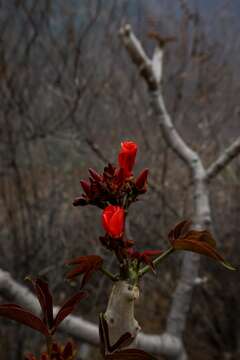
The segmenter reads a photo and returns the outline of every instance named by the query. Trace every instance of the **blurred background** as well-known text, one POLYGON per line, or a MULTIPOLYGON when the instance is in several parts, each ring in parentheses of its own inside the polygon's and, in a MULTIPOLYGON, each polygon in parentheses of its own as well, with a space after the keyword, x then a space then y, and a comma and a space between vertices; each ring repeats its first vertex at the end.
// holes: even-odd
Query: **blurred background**
MULTIPOLYGON (((115 264, 110 254, 101 248, 98 238, 102 233, 99 210, 91 207, 74 209, 71 201, 82 193, 79 180, 87 177, 88 166, 101 172, 106 162, 116 162, 121 140, 131 139, 139 144, 135 174, 145 167, 150 169, 149 190, 137 204, 133 205, 130 214, 130 232, 140 248, 160 249, 167 246, 167 233, 178 220, 192 217, 192 195, 191 178, 179 160, 166 145, 151 111, 146 87, 127 55, 118 35, 120 26, 128 21, 150 55, 155 44, 147 37, 148 31, 156 31, 163 35, 176 37, 176 41, 168 46, 165 54, 163 87, 166 104, 176 127, 187 143, 198 151, 207 167, 239 135, 240 123, 240 20, 240 2, 220 0, 117 0, 0 0, 0 268, 9 271, 14 278, 22 284, 26 275, 43 276, 48 279, 57 305, 77 289, 78 283, 71 286, 63 279, 66 271, 63 261, 78 255, 99 254, 108 260, 109 268, 114 269, 115 264)), ((191 360, 236 360, 240 358, 240 285, 238 273, 228 272, 217 264, 203 258, 201 268, 202 283, 196 286, 185 333, 185 344, 191 360)), ((210 190, 214 232, 221 250, 234 265, 239 265, 240 243, 239 215, 240 211, 240 157, 238 157, 212 182, 210 190)), ((147 275, 142 285, 142 295, 137 307, 137 317, 145 333, 159 334, 164 331, 171 300, 178 278, 182 254, 169 258, 157 272, 157 276, 147 275)), ((25 351, 39 352, 43 344, 41 337, 23 326, 1 319, 0 334, 0 359, 21 360, 25 351)), ((105 309, 111 285, 105 278, 95 275, 88 287, 91 297, 80 305, 79 312, 86 319, 97 322, 99 312, 105 309)), ((98 349, 89 347, 87 359, 98 359, 98 349)), ((79 345, 80 352, 85 344, 79 345)))

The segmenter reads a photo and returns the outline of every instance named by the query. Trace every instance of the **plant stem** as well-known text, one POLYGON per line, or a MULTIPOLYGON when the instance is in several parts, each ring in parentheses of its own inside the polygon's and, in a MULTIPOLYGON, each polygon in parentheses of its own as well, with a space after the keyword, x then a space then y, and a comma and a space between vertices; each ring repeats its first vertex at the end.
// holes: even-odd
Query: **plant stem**
POLYGON ((46 337, 47 352, 49 356, 49 358, 51 358, 52 348, 52 336, 50 335, 46 337))
MULTIPOLYGON (((174 250, 174 249, 175 248, 171 247, 168 249, 160 255, 154 260, 153 261, 153 265, 155 266, 159 264, 164 258, 171 254, 174 250)), ((148 264, 147 266, 145 266, 141 269, 139 271, 138 276, 139 278, 143 276, 146 273, 151 270, 151 268, 148 264)))
POLYGON ((99 270, 100 271, 106 276, 112 280, 112 281, 116 281, 119 280, 119 277, 116 273, 115 275, 110 272, 110 271, 106 269, 102 266, 99 270))

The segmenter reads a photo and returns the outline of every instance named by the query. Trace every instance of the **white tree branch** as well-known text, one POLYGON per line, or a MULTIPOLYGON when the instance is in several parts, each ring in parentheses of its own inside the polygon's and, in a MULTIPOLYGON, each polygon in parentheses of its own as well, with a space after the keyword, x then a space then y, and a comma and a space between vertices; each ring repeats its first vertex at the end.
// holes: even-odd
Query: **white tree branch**
MULTIPOLYGON (((163 62, 163 53, 164 47, 160 47, 158 43, 157 47, 161 53, 153 56, 152 66, 150 66, 149 61, 144 65, 150 70, 145 74, 144 78, 148 86, 150 98, 152 103, 153 110, 165 140, 167 144, 187 166, 191 171, 193 182, 193 187, 194 191, 193 198, 194 205, 195 225, 198 228, 205 228, 211 224, 208 190, 205 178, 206 173, 199 155, 188 146, 177 131, 166 108, 162 92, 161 82, 163 62)), ((196 254, 186 254, 184 257, 179 281, 173 297, 172 305, 170 311, 167 321, 167 333, 178 338, 181 342, 185 328, 187 316, 190 307, 195 280, 197 278, 199 269, 199 256, 196 254)), ((135 55, 139 47, 139 42, 133 33, 130 26, 128 25, 121 29, 120 33, 124 44, 132 61, 138 66, 138 62, 134 61, 135 55)), ((188 356, 183 352, 179 358, 185 359, 188 356)))
POLYGON ((240 135, 230 146, 226 148, 216 161, 211 164, 208 168, 206 172, 206 177, 207 181, 210 181, 220 173, 233 159, 239 155, 240 151, 240 135))
MULTIPOLYGON (((35 296, 24 286, 15 281, 8 272, 0 269, 0 295, 8 301, 16 303, 25 307, 34 313, 40 315, 40 306, 35 296)), ((164 354, 171 357, 175 357, 182 353, 183 350, 180 341, 176 338, 168 334, 164 334, 160 336, 156 335, 148 335, 141 333, 137 337, 136 342, 138 347, 146 351, 157 354, 164 354)), ((60 327, 60 330, 78 340, 86 342, 93 345, 99 345, 99 340, 98 327, 97 325, 85 320, 78 316, 71 315, 65 319, 60 327)), ((59 309, 58 307, 54 307, 54 314, 56 314, 59 309)))
POLYGON ((198 156, 183 140, 175 128, 167 111, 163 98, 160 83, 162 71, 163 52, 163 48, 161 49, 158 45, 153 58, 153 62, 146 56, 141 55, 145 54, 139 41, 133 33, 130 25, 125 25, 120 31, 120 35, 131 59, 141 72, 141 69, 148 69, 148 71, 144 73, 144 78, 149 88, 152 102, 155 111, 163 134, 167 143, 178 156, 192 169, 198 161, 198 156), (141 61, 136 61, 136 59, 141 59, 141 61))

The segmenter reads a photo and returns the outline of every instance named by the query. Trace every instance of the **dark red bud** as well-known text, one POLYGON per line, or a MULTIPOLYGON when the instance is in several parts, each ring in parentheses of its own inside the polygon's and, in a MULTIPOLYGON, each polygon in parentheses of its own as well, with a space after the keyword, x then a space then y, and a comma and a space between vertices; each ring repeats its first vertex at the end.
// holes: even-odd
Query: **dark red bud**
POLYGON ((91 176, 94 180, 98 182, 102 181, 102 176, 93 169, 92 168, 88 168, 90 169, 88 170, 91 176))
POLYGON ((147 183, 147 179, 149 171, 149 169, 144 169, 141 173, 137 178, 135 182, 136 187, 139 191, 140 190, 144 189, 147 183))
POLYGON ((109 163, 104 169, 104 173, 105 175, 109 175, 113 176, 115 172, 115 168, 116 169, 113 165, 109 163))
POLYGON ((84 206, 88 204, 88 201, 83 197, 79 197, 75 199, 74 198, 73 205, 74 206, 84 206))
POLYGON ((90 185, 87 181, 83 180, 81 180, 80 183, 84 191, 89 198, 91 195, 91 189, 90 185))
POLYGON ((124 169, 122 168, 120 168, 117 173, 118 182, 121 184, 124 182, 125 176, 124 169))

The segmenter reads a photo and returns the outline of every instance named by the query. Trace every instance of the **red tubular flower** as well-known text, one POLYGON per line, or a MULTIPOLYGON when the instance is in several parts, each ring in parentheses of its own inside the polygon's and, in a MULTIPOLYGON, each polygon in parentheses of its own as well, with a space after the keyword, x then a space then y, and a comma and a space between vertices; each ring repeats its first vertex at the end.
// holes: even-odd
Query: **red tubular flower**
POLYGON ((118 206, 108 205, 104 210, 102 214, 102 223, 104 228, 109 235, 114 238, 118 238, 122 236, 124 229, 124 217, 125 219, 124 209, 118 206))
POLYGON ((120 151, 118 156, 119 166, 124 169, 125 177, 128 177, 132 175, 132 171, 135 161, 135 159, 137 151, 137 145, 135 142, 131 141, 126 141, 121 143, 121 151, 120 151))

